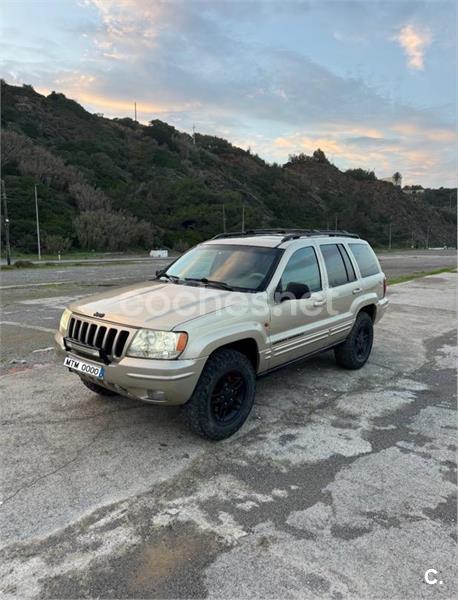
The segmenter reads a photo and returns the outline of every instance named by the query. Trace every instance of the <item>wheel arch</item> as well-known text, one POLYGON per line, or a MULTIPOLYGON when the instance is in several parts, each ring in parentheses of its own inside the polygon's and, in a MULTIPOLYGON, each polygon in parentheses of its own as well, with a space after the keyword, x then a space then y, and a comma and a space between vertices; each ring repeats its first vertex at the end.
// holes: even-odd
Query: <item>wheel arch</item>
POLYGON ((211 356, 216 352, 223 349, 229 349, 237 351, 245 355, 250 361, 256 373, 258 372, 259 364, 259 349, 257 341, 252 337, 246 337, 241 339, 230 342, 222 345, 212 351, 211 356))
POLYGON ((377 314, 377 309, 374 303, 363 306, 358 312, 359 315, 362 311, 363 312, 367 313, 370 317, 373 323, 375 323, 377 314))

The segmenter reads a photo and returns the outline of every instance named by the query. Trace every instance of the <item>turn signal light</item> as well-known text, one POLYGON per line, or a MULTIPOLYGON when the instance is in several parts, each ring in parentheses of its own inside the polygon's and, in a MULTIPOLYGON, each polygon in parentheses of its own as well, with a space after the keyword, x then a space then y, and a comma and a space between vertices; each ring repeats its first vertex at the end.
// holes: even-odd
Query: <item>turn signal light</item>
POLYGON ((187 343, 188 337, 187 333, 183 332, 179 334, 179 337, 177 342, 176 349, 177 351, 182 352, 185 348, 187 343))

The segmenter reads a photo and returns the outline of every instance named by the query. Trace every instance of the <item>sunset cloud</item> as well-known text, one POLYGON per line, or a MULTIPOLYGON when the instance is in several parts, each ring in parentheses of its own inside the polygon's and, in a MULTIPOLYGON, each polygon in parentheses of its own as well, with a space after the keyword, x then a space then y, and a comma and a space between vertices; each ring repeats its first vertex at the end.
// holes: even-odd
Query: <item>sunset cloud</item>
POLYGON ((396 39, 406 52, 408 59, 408 67, 415 70, 424 70, 424 57, 425 49, 431 44, 431 33, 426 29, 421 30, 411 25, 405 25, 400 31, 396 39))
POLYGON ((197 131, 223 137, 253 151, 268 161, 285 162, 291 153, 312 153, 319 145, 340 168, 359 166, 374 170, 381 176, 400 170, 406 182, 427 185, 453 185, 455 178, 455 82, 456 78, 454 1, 443 0, 439 11, 433 2, 333 2, 284 0, 237 2, 230 0, 168 1, 134 0, 45 0, 39 2, 6 0, 8 25, 0 24, 4 79, 15 84, 28 83, 43 91, 57 90, 82 103, 90 112, 102 112, 108 117, 132 116, 135 101, 140 122, 159 118, 189 133, 195 124, 197 131), (405 62, 393 40, 406 52, 412 74, 406 73, 405 62))

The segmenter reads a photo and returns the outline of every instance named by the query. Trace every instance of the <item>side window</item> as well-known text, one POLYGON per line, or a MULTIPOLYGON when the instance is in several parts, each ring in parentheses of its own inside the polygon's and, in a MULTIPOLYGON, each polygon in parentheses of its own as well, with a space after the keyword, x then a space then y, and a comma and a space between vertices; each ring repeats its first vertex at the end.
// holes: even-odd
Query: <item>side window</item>
POLYGON ((364 244, 348 244, 355 258, 361 273, 362 278, 379 273, 380 271, 375 255, 372 249, 368 245, 364 244))
POLYGON ((335 287, 346 284, 350 281, 354 281, 356 278, 353 268, 343 246, 336 244, 324 244, 320 246, 325 263, 330 287, 335 287))
POLYGON ((349 282, 355 281, 356 279, 356 275, 351 261, 346 249, 343 245, 339 244, 338 243, 338 247, 344 262, 347 273, 347 278, 349 282))
POLYGON ((320 271, 315 251, 313 247, 306 247, 298 250, 291 256, 283 272, 280 282, 280 290, 285 292, 289 282, 293 282, 307 284, 312 292, 320 291, 322 288, 320 271))

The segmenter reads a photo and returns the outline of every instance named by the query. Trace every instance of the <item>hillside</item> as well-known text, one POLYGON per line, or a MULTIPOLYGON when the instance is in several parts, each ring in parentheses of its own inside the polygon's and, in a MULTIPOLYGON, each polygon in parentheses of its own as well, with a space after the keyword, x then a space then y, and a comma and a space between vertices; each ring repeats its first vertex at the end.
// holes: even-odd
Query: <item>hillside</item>
POLYGON ((300 156, 283 166, 270 165, 257 156, 216 137, 198 134, 194 138, 157 119, 146 126, 127 118, 110 120, 90 113, 74 101, 54 91, 46 97, 37 93, 30 86, 16 87, 2 82, 2 175, 7 191, 12 245, 25 252, 36 249, 33 189, 38 184, 41 229, 45 250, 52 252, 74 248, 102 250, 119 250, 165 246, 182 249, 222 230, 224 204, 228 231, 241 228, 241 206, 245 206, 246 228, 281 226, 287 227, 334 228, 337 217, 338 227, 357 232, 377 246, 387 246, 390 222, 393 245, 424 244, 428 234, 431 245, 456 245, 456 204, 450 205, 439 200, 449 190, 429 190, 424 198, 407 196, 389 183, 361 179, 342 172, 318 152, 312 157, 300 156))

